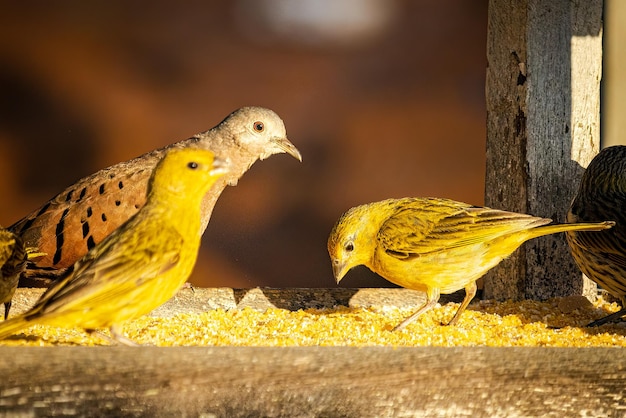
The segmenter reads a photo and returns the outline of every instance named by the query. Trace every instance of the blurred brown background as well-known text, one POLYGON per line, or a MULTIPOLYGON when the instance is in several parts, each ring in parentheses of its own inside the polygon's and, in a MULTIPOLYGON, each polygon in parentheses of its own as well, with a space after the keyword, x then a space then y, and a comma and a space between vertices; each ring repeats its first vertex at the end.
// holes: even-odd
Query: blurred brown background
MULTIPOLYGON (((201 286, 227 286, 334 287, 326 246, 326 238, 337 217, 351 206, 391 197, 441 196, 476 204, 483 203, 485 151, 485 118, 484 89, 487 0, 394 1, 390 0, 237 0, 176 4, 168 2, 3 2, 0 22, 0 224, 7 227, 80 178, 99 169, 213 127, 231 111, 245 105, 261 105, 275 110, 285 121, 290 139, 303 152, 303 164, 283 154, 255 164, 235 188, 229 187, 220 198, 204 237, 202 250, 191 282, 201 286)), ((362 267, 351 272, 343 282, 346 287, 390 285, 362 267)))

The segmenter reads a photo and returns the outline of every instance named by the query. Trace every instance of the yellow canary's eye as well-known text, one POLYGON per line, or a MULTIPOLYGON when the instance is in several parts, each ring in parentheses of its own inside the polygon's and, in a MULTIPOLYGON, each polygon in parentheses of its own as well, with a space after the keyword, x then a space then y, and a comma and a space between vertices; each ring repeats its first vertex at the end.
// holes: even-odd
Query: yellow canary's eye
POLYGON ((192 169, 193 170, 197 169, 198 167, 198 163, 192 161, 187 164, 188 168, 192 169))
POLYGON ((354 245, 352 241, 349 241, 345 246, 344 248, 346 252, 352 252, 354 249, 354 245))
POLYGON ((253 129, 257 132, 263 132, 264 128, 264 126, 263 122, 258 121, 253 123, 253 129))

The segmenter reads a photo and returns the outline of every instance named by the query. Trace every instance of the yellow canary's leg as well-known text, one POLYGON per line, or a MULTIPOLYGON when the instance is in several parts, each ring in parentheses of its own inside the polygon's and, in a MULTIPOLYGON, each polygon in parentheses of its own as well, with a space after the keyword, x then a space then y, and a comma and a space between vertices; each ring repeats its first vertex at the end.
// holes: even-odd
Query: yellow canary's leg
POLYGON ((426 293, 427 293, 427 300, 425 304, 409 317, 407 318, 394 328, 392 331, 398 331, 403 329, 412 322, 418 317, 422 314, 433 308, 437 303, 440 297, 440 292, 438 288, 429 288, 426 293))
POLYGON ((90 334, 94 334, 98 336, 102 339, 113 345, 117 344, 121 344, 134 347, 139 345, 130 339, 124 336, 120 328, 116 325, 110 327, 110 336, 103 333, 97 330, 93 329, 85 329, 86 332, 90 334))
POLYGON ((136 347, 140 345, 123 335, 122 331, 119 326, 113 324, 110 328, 111 337, 118 343, 128 346, 131 346, 136 347))
POLYGON ((449 321, 448 325, 455 325, 458 321, 462 313, 466 308, 475 295, 477 290, 476 282, 473 281, 472 283, 468 284, 465 288, 466 295, 459 308, 455 314, 451 321, 449 321))

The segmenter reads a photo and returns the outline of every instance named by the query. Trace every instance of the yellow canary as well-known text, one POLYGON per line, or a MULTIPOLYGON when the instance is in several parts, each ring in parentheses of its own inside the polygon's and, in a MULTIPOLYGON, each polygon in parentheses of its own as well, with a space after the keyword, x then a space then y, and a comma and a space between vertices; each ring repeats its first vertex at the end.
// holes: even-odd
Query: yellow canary
POLYGON ((402 329, 437 303, 441 293, 448 294, 464 288, 467 295, 449 324, 454 325, 475 294, 476 290, 476 280, 519 247, 523 242, 536 237, 554 233, 575 230, 595 231, 610 228, 615 222, 546 225, 552 221, 548 219, 483 207, 474 206, 451 200, 436 198, 405 198, 385 200, 352 208, 342 215, 333 228, 328 241, 328 250, 337 284, 352 267, 364 265, 389 281, 403 287, 426 292, 427 302, 393 330, 402 329))
POLYGON ((218 178, 227 172, 225 162, 215 160, 212 151, 191 148, 170 150, 155 168, 148 184, 147 203, 136 214, 74 264, 69 274, 49 288, 28 312, 0 324, 0 338, 4 338, 33 324, 41 324, 64 327, 81 327, 89 331, 109 326, 113 338, 119 342, 132 345, 132 341, 122 335, 118 327, 122 322, 148 313, 171 298, 187 280, 195 263, 200 243, 201 200, 218 178))

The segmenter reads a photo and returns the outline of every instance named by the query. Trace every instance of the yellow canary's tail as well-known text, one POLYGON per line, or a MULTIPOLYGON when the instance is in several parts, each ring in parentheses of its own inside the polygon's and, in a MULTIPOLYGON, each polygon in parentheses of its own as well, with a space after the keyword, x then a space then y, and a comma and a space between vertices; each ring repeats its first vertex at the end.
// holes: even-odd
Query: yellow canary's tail
POLYGON ((575 231, 599 231, 611 228, 615 225, 615 221, 603 221, 605 222, 591 223, 572 223, 549 225, 528 230, 529 235, 529 239, 560 232, 575 231))
POLYGON ((18 316, 11 319, 1 322, 0 323, 0 340, 4 339, 32 325, 24 316, 18 316))

